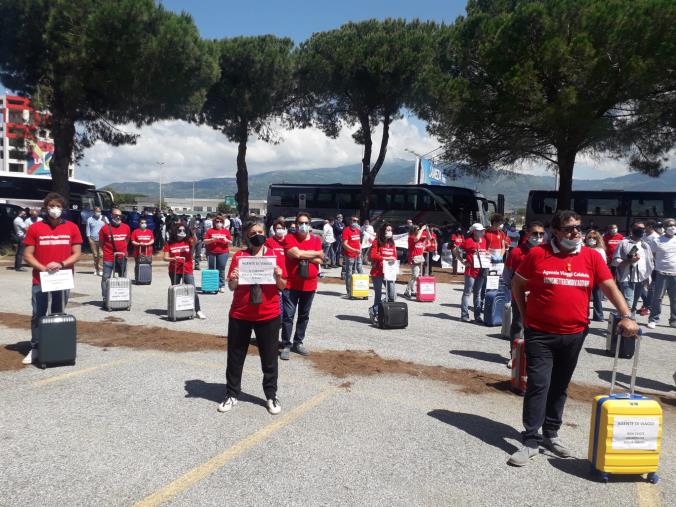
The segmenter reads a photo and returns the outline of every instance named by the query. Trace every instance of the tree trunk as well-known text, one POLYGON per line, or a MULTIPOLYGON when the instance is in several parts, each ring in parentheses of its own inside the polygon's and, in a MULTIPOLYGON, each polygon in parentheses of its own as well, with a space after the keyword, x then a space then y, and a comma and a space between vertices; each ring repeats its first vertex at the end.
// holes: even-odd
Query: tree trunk
POLYGON ((247 122, 242 122, 240 128, 237 161, 237 171, 236 175, 237 191, 236 197, 240 218, 244 221, 249 214, 249 205, 248 172, 246 162, 246 157, 248 134, 248 126, 247 122))
POLYGON ((370 120, 368 114, 362 114, 360 117, 360 124, 364 138, 364 151, 362 161, 362 181, 360 197, 360 220, 363 221, 369 218, 370 200, 372 191, 373 181, 370 164, 372 152, 372 140, 370 128, 370 120))
POLYGON ((571 209, 572 193, 572 186, 574 166, 577 152, 571 151, 565 151, 559 150, 557 155, 559 175, 559 184, 557 200, 557 211, 571 209))
POLYGON ((69 166, 71 162, 74 147, 75 137, 75 121, 71 118, 55 113, 52 119, 52 133, 54 141, 54 153, 50 162, 50 170, 52 181, 52 191, 59 193, 65 198, 67 206, 69 206, 70 197, 69 186, 69 166))

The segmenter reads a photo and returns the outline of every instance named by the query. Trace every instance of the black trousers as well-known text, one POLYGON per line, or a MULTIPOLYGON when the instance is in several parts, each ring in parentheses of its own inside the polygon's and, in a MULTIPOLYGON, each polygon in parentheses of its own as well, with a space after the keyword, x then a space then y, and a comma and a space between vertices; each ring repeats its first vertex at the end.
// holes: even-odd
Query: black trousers
POLYGON ((278 338, 280 326, 280 320, 278 316, 265 321, 247 321, 230 317, 228 325, 228 346, 226 376, 226 396, 238 398, 241 393, 241 380, 243 368, 249 346, 252 329, 255 333, 261 361, 261 367, 263 374, 263 389, 267 399, 276 398, 278 374, 278 338))
POLYGON ((523 422, 525 430, 522 435, 524 444, 535 448, 542 439, 538 431, 542 428, 544 437, 551 438, 556 437, 561 426, 564 407, 567 397, 567 389, 577 364, 578 357, 588 330, 580 333, 566 335, 545 333, 525 328, 525 347, 528 379, 523 408, 523 422))

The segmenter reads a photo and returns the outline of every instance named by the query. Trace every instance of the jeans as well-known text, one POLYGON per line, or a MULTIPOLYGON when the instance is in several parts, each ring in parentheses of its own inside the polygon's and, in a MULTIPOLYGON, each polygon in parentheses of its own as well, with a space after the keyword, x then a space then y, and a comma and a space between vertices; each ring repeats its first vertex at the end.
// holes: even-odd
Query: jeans
POLYGON ((351 291, 351 281, 353 273, 363 274, 361 259, 360 254, 356 257, 343 256, 343 268, 345 275, 346 289, 348 295, 351 291))
POLYGON ((32 285, 32 307, 31 330, 31 344, 32 348, 37 348, 38 341, 38 335, 37 331, 39 319, 47 314, 49 302, 49 295, 52 294, 51 313, 60 313, 64 312, 68 302, 69 290, 61 292, 59 291, 48 293, 42 293, 40 285, 32 285))
POLYGON ((335 252, 333 246, 334 243, 323 243, 324 262, 324 266, 336 266, 336 261, 335 252))
POLYGON ((332 245, 332 254, 336 265, 338 264, 342 256, 342 242, 340 239, 336 239, 336 240, 332 245))
POLYGON ((127 268, 127 256, 122 259, 116 259, 115 262, 109 261, 103 261, 103 273, 101 283, 102 298, 105 298, 105 281, 110 278, 113 274, 113 267, 115 263, 115 271, 120 277, 126 276, 127 268))
POLYGON ((416 282, 417 278, 421 276, 424 272, 424 263, 422 264, 411 264, 411 277, 408 282, 406 292, 409 296, 416 295, 416 282))
POLYGON ((202 240, 198 239, 195 243, 194 246, 193 257, 195 266, 199 269, 199 263, 201 259, 202 246, 203 246, 202 240))
POLYGON ((250 342, 252 329, 255 333, 256 340, 260 356, 263 375, 263 389, 267 399, 276 398, 278 374, 278 338, 280 322, 278 317, 263 321, 248 321, 230 317, 228 324, 227 363, 226 374, 226 396, 238 398, 241 393, 241 380, 243 368, 250 342))
POLYGON ((625 299, 627 304, 632 312, 636 311, 637 306, 641 292, 644 282, 619 282, 619 288, 623 295, 625 299))
POLYGON ((239 229, 233 229, 232 232, 232 242, 233 246, 237 247, 241 246, 241 230, 239 229))
MULTIPOLYGON (((193 274, 175 274, 169 271, 169 277, 171 281, 172 285, 180 284, 182 280, 186 284, 195 286, 195 283, 193 274)), ((197 312, 201 310, 198 294, 196 289, 195 291, 194 303, 195 311, 197 312)))
POLYGON ((383 285, 387 286, 386 287, 386 299, 391 302, 396 301, 396 286, 394 281, 385 281, 383 276, 374 276, 372 278, 374 290, 374 303, 372 307, 373 311, 377 314, 378 308, 378 304, 382 301, 383 285))
POLYGON ((17 270, 23 267, 23 255, 25 248, 24 242, 22 238, 19 238, 14 240, 16 244, 16 250, 14 266, 17 270))
POLYGON ((298 315, 295 334, 293 336, 293 344, 302 344, 305 337, 306 330, 309 320, 309 316, 315 292, 313 291, 303 291, 288 289, 284 289, 282 295, 283 306, 282 327, 282 331, 281 336, 282 346, 286 348, 291 346, 291 336, 296 309, 298 309, 298 315))
POLYGON ((229 255, 227 251, 226 253, 216 254, 208 254, 208 269, 212 270, 216 268, 219 272, 219 288, 223 288, 225 285, 225 270, 229 255))
POLYGON ((593 303, 593 320, 598 321, 604 321, 603 310, 603 300, 604 298, 602 290, 599 286, 595 286, 592 291, 593 303))
POLYGON ((101 261, 101 248, 99 240, 94 240, 90 238, 89 243, 90 249, 93 257, 95 270, 96 272, 100 271, 101 261))
POLYGON ((670 302, 670 316, 669 321, 671 325, 676 324, 676 275, 666 275, 658 272, 656 274, 654 292, 651 305, 651 313, 649 319, 650 322, 658 322, 660 317, 662 306, 662 302, 665 292, 668 294, 670 302))
POLYGON ((464 287, 461 304, 461 319, 465 320, 469 320, 469 305, 470 297, 473 293, 473 309, 475 320, 481 318, 487 277, 486 270, 482 270, 476 279, 469 276, 470 275, 465 275, 464 280, 464 287))
POLYGON ((528 381, 523 406, 523 423, 525 430, 522 434, 523 443, 529 447, 536 447, 543 437, 538 432, 542 427, 544 438, 556 438, 562 423, 563 412, 567 396, 567 389, 577 363, 578 357, 588 330, 576 334, 564 335, 548 333, 525 329, 525 347, 528 381))

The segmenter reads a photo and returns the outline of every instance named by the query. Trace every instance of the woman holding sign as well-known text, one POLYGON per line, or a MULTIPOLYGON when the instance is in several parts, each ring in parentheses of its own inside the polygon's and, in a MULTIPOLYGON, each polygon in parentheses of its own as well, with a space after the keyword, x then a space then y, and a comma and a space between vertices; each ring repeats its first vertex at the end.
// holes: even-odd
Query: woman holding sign
POLYGON ((286 273, 283 258, 264 245, 266 239, 263 221, 253 217, 243 225, 243 235, 247 248, 237 252, 233 255, 228 274, 228 287, 234 292, 229 316, 228 331, 228 345, 226 379, 226 397, 218 408, 219 413, 230 411, 237 403, 241 390, 241 378, 252 330, 255 332, 263 371, 263 387, 267 401, 266 405, 269 413, 275 415, 281 413, 281 406, 277 397, 278 361, 278 339, 280 327, 280 305, 279 292, 286 287, 286 273))
POLYGON ((398 271, 398 265, 396 247, 393 238, 393 230, 391 225, 387 223, 383 223, 379 229, 376 238, 371 247, 370 257, 371 261, 371 270, 370 274, 372 278, 374 290, 374 304, 369 310, 369 315, 372 321, 376 324, 377 318, 378 306, 382 298, 382 287, 384 283, 386 287, 387 301, 394 301, 396 298, 396 271, 398 271), (390 280, 386 279, 384 271, 387 268, 393 268, 395 280, 390 280))

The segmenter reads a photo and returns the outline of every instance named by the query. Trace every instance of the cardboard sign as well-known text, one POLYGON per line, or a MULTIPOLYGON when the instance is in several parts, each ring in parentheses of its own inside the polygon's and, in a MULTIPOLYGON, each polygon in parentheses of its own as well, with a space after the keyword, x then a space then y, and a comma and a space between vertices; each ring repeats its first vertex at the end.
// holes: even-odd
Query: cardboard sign
POLYGON ((473 268, 482 268, 486 269, 490 268, 491 264, 491 257, 488 253, 484 252, 474 253, 473 260, 473 268))
POLYGON ((194 310, 194 297, 187 295, 180 295, 176 296, 175 303, 176 311, 194 310))
POLYGON ((399 260, 395 261, 383 261, 383 269, 384 279, 387 281, 396 281, 397 276, 399 272, 399 260))
POLYGON ((615 416, 613 419, 612 444, 612 450, 648 450, 653 451, 657 450, 657 446, 660 423, 660 418, 657 416, 615 416))
POLYGON ((254 285, 252 284, 266 285, 275 284, 274 271, 277 264, 276 257, 270 256, 247 256, 247 257, 238 257, 239 285, 254 285))
POLYGON ((497 290, 499 287, 500 276, 496 275, 488 275, 487 277, 486 286, 486 290, 497 290))
POLYGON ((41 292, 48 292, 69 290, 74 288, 74 284, 73 273, 71 269, 61 269, 53 273, 45 272, 40 272, 41 292))
POLYGON ((130 300, 130 287, 109 287, 109 301, 114 302, 122 302, 130 300))

